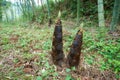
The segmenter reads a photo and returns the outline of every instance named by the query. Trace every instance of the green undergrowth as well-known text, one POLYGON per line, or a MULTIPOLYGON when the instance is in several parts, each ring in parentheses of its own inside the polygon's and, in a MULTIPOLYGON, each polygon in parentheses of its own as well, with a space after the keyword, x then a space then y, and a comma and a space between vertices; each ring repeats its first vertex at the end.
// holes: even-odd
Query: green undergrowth
POLYGON ((83 39, 84 43, 83 45, 85 49, 83 52, 85 52, 85 54, 87 54, 85 59, 86 59, 87 62, 92 65, 97 65, 95 64, 99 65, 100 70, 105 71, 103 70, 108 70, 109 72, 109 70, 113 71, 116 75, 117 78, 120 78, 120 67, 119 69, 120 63, 120 40, 119 42, 120 38, 119 36, 113 36, 109 34, 108 35, 108 30, 106 28, 102 29, 99 28, 94 30, 90 30, 86 32, 85 31, 84 41, 83 39))
MULTIPOLYGON (((52 25, 52 27, 42 27, 38 28, 36 27, 32 27, 35 25, 25 27, 24 25, 15 25, 11 26, 7 25, 4 25, 0 26, 0 71, 1 69, 0 77, 1 79, 6 80, 10 79, 13 80, 17 80, 21 79, 28 80, 40 80, 49 79, 54 80, 59 79, 59 76, 66 80, 76 80, 68 73, 71 72, 71 69, 66 69, 66 74, 63 76, 61 76, 58 72, 54 71, 57 69, 56 68, 55 66, 50 64, 50 60, 49 55, 50 57, 49 51, 51 51, 52 42, 52 38, 54 29, 52 25), (25 74, 24 68, 25 62, 28 62, 34 59, 35 56, 35 60, 33 62, 33 66, 35 67, 33 75, 31 75, 25 74), (18 67, 14 67, 20 62, 24 62, 18 67)), ((102 29, 94 27, 84 27, 83 30, 84 35, 83 38, 83 45, 82 52, 84 59, 87 64, 98 68, 102 71, 109 70, 115 73, 117 78, 119 78, 120 76, 119 74, 120 70, 120 38, 118 37, 115 38, 107 33, 108 31, 106 28, 102 29)), ((64 53, 67 54, 68 54, 69 50, 76 33, 79 28, 79 27, 74 28, 72 27, 63 27, 63 35, 64 49, 64 53)))

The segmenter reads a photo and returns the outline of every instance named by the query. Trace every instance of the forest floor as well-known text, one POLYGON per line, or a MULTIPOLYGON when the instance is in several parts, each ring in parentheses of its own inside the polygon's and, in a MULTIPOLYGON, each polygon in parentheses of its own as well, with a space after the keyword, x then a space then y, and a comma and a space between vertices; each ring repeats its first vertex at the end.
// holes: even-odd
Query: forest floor
MULTIPOLYGON (((112 69, 105 65, 104 67, 104 64, 106 64, 104 57, 100 54, 99 55, 99 51, 103 52, 99 50, 101 46, 105 46, 104 44, 112 44, 116 45, 116 46, 120 44, 120 34, 116 32, 114 37, 108 34, 108 29, 100 30, 100 28, 94 27, 83 27, 83 35, 84 33, 83 40, 83 45, 81 59, 80 64, 78 69, 72 68, 73 69, 66 68, 66 67, 61 70, 63 71, 57 71, 56 67, 52 62, 50 55, 51 48, 52 44, 52 40, 54 28, 54 25, 50 26, 52 27, 47 27, 47 25, 39 25, 35 23, 31 24, 26 23, 28 24, 13 25, 1 24, 0 27, 0 80, 120 80, 115 77, 120 77, 120 75, 118 71, 117 75, 112 69), (110 41, 111 43, 108 42, 110 41)), ((64 54, 67 55, 69 51, 70 47, 71 44, 74 38, 77 31, 80 27, 72 27, 75 26, 74 23, 70 22, 63 22, 63 38, 64 54)))

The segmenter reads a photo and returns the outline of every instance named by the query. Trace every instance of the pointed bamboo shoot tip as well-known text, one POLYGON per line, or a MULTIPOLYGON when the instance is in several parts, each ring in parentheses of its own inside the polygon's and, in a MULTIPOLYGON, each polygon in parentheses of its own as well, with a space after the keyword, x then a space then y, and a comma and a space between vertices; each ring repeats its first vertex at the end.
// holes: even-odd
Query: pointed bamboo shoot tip
POLYGON ((58 16, 59 20, 61 16, 61 11, 59 9, 58 16))
POLYGON ((79 31, 83 33, 83 28, 78 29, 81 30, 79 31))

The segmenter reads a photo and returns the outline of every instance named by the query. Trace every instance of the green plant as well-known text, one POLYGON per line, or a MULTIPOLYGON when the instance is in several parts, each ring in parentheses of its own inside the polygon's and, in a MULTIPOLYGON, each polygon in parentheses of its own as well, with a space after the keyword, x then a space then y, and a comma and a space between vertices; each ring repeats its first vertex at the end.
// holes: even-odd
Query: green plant
POLYGON ((72 76, 68 74, 68 76, 67 74, 65 80, 74 80, 74 78, 70 77, 72 76))
POLYGON ((37 76, 36 80, 42 80, 42 77, 38 76, 37 76))
POLYGON ((105 65, 109 68, 114 70, 116 74, 117 73, 120 72, 120 67, 119 69, 120 64, 119 59, 120 61, 120 52, 119 51, 120 49, 119 44, 120 46, 119 42, 118 45, 109 44, 104 46, 101 51, 98 52, 102 55, 103 55, 104 59, 105 57, 105 63, 106 61, 105 65))
POLYGON ((43 49, 45 50, 49 50, 51 46, 51 40, 48 40, 44 42, 42 46, 43 49))

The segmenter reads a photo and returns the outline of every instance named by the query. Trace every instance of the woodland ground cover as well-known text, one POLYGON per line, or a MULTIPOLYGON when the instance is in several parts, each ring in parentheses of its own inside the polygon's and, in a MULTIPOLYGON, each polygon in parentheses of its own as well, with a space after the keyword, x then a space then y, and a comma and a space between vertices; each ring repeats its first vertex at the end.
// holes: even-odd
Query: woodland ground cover
MULTIPOLYGON (((87 24, 86 23, 84 27, 83 25, 83 34, 84 34, 83 38, 83 42, 81 59, 79 68, 77 71, 74 67, 71 69, 65 67, 62 71, 57 71, 51 60, 50 53, 52 44, 52 40, 54 28, 54 25, 48 28, 46 24, 42 25, 40 25, 36 23, 6 24, 1 23, 0 26, 0 79, 3 80, 97 80, 95 79, 104 80, 113 80, 117 79, 119 80, 120 76, 120 39, 119 32, 114 32, 113 34, 109 34, 107 28, 102 29, 99 27, 95 26, 91 26, 87 24)), ((63 21, 63 36, 64 50, 64 54, 68 54, 71 45, 75 35, 77 31, 80 27, 75 27, 75 23, 71 22, 63 21)))

